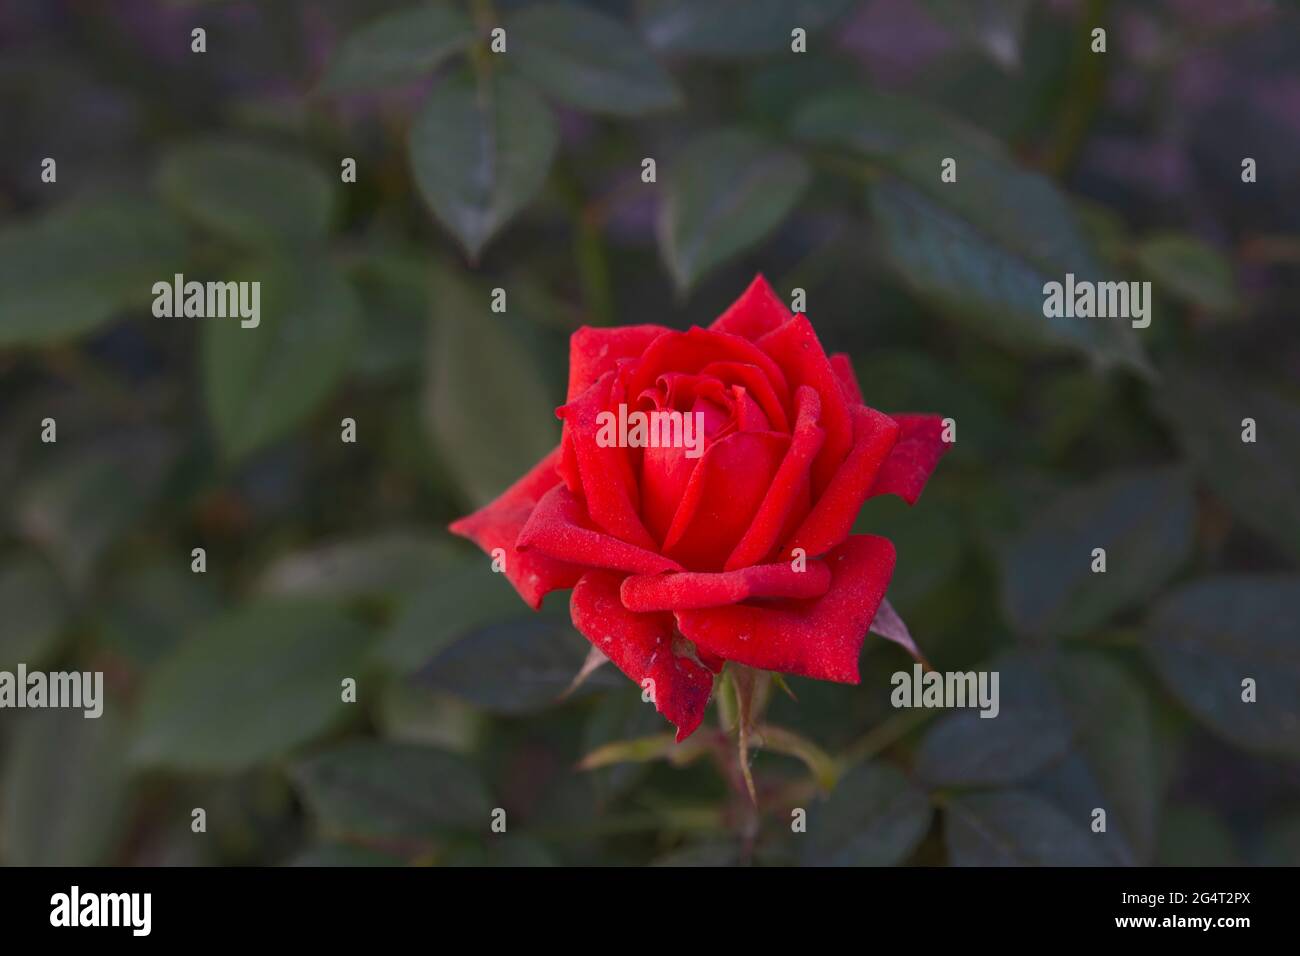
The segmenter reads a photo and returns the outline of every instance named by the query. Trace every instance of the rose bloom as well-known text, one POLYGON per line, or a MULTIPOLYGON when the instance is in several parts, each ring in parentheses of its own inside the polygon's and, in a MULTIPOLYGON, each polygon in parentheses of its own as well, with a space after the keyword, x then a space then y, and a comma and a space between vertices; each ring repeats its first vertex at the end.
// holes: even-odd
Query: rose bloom
POLYGON ((507 578, 535 610, 549 591, 572 588, 571 615, 575 628, 637 684, 652 680, 655 707, 678 728, 679 742, 698 728, 723 662, 823 680, 857 684, 859 652, 894 571, 895 550, 882 536, 849 534, 862 504, 869 497, 893 493, 914 504, 947 445, 939 415, 888 415, 866 405, 847 355, 826 355, 806 315, 792 315, 761 276, 709 327, 678 331, 655 325, 578 329, 571 337, 567 402, 556 411, 563 422, 562 443, 494 502, 450 526, 489 553, 502 548, 507 578), (611 445, 607 421, 626 411, 700 413, 704 448, 611 445))

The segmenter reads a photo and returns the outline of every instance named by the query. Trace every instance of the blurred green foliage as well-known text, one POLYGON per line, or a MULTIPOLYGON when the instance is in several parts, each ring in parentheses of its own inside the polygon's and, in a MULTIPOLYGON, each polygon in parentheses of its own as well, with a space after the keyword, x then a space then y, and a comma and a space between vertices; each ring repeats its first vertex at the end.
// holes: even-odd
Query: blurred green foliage
POLYGON ((100 721, 64 711, 0 712, 0 863, 599 864, 1300 863, 1300 344, 1293 305, 1300 286, 1300 14, 1266 5, 1078 0, 612 0, 608 2, 32 2, 0 10, 0 492, 0 665, 105 671, 109 700, 100 721), (534 616, 480 554, 445 533, 446 522, 493 497, 555 444, 569 333, 581 324, 708 324, 759 270, 786 296, 799 287, 827 348, 851 353, 872 406, 952 415, 959 438, 916 509, 873 499, 856 527, 893 538, 900 557, 889 595, 937 668, 999 670, 1002 716, 892 709, 890 675, 911 663, 892 643, 869 639, 858 688, 794 680, 770 702, 771 732, 754 757, 759 810, 708 759, 729 742, 709 725, 678 748, 636 687, 606 667, 566 694, 587 653, 557 594, 534 616), (1069 272, 1153 282, 1153 325, 1043 317, 1042 285, 1069 272), (151 315, 151 285, 186 278, 263 281, 262 325, 151 315), (1088 51, 1094 25, 1108 28, 1107 53, 1088 51), (1089 832, 1094 807, 1107 808, 1107 833, 1089 832), (957 182, 939 181, 942 158, 957 158, 957 182), (356 679, 356 703, 340 698, 340 674, 356 679), (1094 547, 1107 549, 1107 574, 1089 570, 1094 547), (206 53, 190 52, 192 28, 206 29, 206 53), (489 831, 493 808, 507 811, 507 832, 489 831), (1242 182, 1244 156, 1258 160, 1258 181, 1242 182), (807 53, 792 52, 792 28, 807 30, 807 53), (57 181, 41 181, 43 158, 57 159, 57 181))

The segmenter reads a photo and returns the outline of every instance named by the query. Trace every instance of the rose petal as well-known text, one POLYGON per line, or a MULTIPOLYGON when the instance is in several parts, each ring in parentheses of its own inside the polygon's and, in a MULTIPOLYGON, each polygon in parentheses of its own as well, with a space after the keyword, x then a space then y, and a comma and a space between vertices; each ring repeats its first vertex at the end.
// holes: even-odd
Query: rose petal
POLYGON ((662 541, 668 532, 695 468, 701 459, 688 457, 684 447, 652 447, 644 450, 642 462, 642 518, 655 540, 662 541))
POLYGON ((720 571, 762 502, 790 442, 789 436, 768 432, 735 432, 708 447, 692 473, 672 523, 664 539, 661 551, 691 570, 720 571))
POLYGON ((826 556, 833 580, 824 596, 808 601, 789 600, 770 605, 740 604, 717 608, 677 611, 675 615, 679 630, 701 650, 751 667, 843 683, 859 683, 858 660, 861 647, 892 575, 895 558, 894 546, 885 538, 858 534, 850 538, 826 556))
POLYGON ((720 573, 700 572, 681 572, 662 574, 635 574, 624 579, 619 593, 626 608, 636 612, 668 611, 725 606, 756 598, 815 598, 825 593, 830 584, 830 571, 822 561, 812 561, 800 572, 789 563, 757 565, 720 573))
POLYGON ((655 338, 671 330, 663 326, 644 324, 618 327, 581 327, 571 335, 569 349, 569 378, 566 401, 571 401, 586 390, 604 374, 615 369, 619 360, 640 356, 655 338))
POLYGON ((640 548, 592 528, 579 499, 562 484, 557 484, 541 498, 519 534, 516 544, 517 550, 522 553, 536 552, 575 564, 642 574, 652 574, 683 570, 677 563, 653 551, 640 548))
POLYGON ((801 505, 806 511, 809 492, 809 475, 812 462, 824 439, 824 433, 818 425, 821 403, 814 389, 802 385, 797 392, 797 418, 790 445, 753 519, 724 565, 724 570, 735 570, 761 561, 771 553, 783 533, 788 533, 791 517, 798 519, 797 506, 801 505))
POLYGON ((772 424, 760 406, 743 387, 744 386, 732 386, 734 396, 735 422, 736 428, 741 431, 773 431, 772 424))
POLYGON ((807 317, 799 313, 779 328, 763 336, 758 342, 760 348, 775 359, 792 389, 804 384, 816 390, 822 403, 820 424, 827 435, 814 461, 812 472, 812 488, 814 496, 819 496, 853 445, 853 425, 840 383, 807 317))
POLYGON ((794 548, 802 548, 808 556, 818 556, 838 544, 848 535, 885 459, 894 446, 899 430, 897 422, 891 417, 866 406, 859 406, 854 409, 854 443, 851 451, 807 516, 791 538, 780 550, 781 555, 790 556, 794 548))
POLYGON ((678 653, 672 616, 668 614, 638 614, 626 609, 619 599, 620 574, 594 570, 582 576, 571 594, 571 614, 574 625, 624 673, 644 689, 646 679, 653 681, 653 698, 656 708, 679 729, 676 738, 680 743, 701 724, 712 689, 713 675, 709 669, 687 656, 678 653))
POLYGON ((846 353, 835 353, 830 356, 830 363, 842 387, 846 400, 851 406, 864 404, 863 394, 850 358, 846 353))
POLYGON ((739 335, 747 339, 755 340, 789 320, 791 312, 776 294, 762 274, 758 274, 745 291, 709 328, 713 330, 739 335))
POLYGON ((516 547, 516 540, 538 502, 551 488, 562 487, 556 469, 560 454, 558 447, 547 455, 524 476, 490 504, 450 525, 449 531, 473 541, 487 554, 498 548, 503 549, 505 558, 504 573, 523 599, 534 609, 539 608, 545 595, 551 591, 572 587, 583 573, 582 567, 541 554, 522 554, 516 547))
POLYGON ((639 492, 632 471, 627 448, 601 445, 596 441, 599 432, 598 415, 625 400, 613 372, 606 372, 593 385, 572 401, 557 409, 557 415, 565 421, 562 435, 563 471, 566 483, 574 493, 580 490, 588 513, 595 525, 613 536, 647 550, 655 550, 655 545, 638 516, 639 492))
POLYGON ((641 410, 684 411, 693 407, 699 398, 704 398, 721 408, 729 405, 731 393, 728 388, 718 377, 701 373, 688 373, 668 372, 660 375, 652 387, 644 391, 639 397, 641 410))
POLYGON ((709 363, 701 370, 700 375, 711 375, 722 381, 742 385, 750 396, 757 401, 771 422, 774 431, 786 432, 789 428, 788 417, 767 375, 755 365, 737 362, 718 361, 709 363))
POLYGON ((646 348, 640 360, 621 367, 621 374, 625 375, 628 395, 638 396, 664 373, 695 373, 714 362, 736 362, 757 366, 768 379, 781 405, 788 406, 790 392, 780 366, 771 356, 754 343, 737 335, 694 327, 684 332, 671 332, 656 339, 646 348))
POLYGON ((899 434, 897 442, 883 463, 868 496, 872 497, 884 494, 896 494, 912 505, 916 503, 939 460, 950 449, 952 444, 943 440, 943 417, 936 415, 901 414, 893 416, 899 425, 899 434))

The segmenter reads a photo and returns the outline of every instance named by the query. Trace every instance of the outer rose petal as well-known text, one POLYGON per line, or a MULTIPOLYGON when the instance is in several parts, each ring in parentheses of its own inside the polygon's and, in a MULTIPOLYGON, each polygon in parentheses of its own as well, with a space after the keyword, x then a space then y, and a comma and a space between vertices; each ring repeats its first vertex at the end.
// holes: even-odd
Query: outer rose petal
POLYGON ((830 362, 833 370, 839 380, 847 402, 851 405, 858 405, 865 404, 862 392, 854 368, 848 355, 844 353, 835 353, 830 356, 830 362))
POLYGON ((594 570, 584 575, 574 588, 571 599, 571 614, 574 625, 625 674, 641 686, 647 677, 653 681, 655 707, 678 728, 676 739, 680 743, 701 724, 712 689, 713 675, 709 669, 689 657, 679 656, 674 644, 673 618, 668 614, 638 614, 625 609, 619 598, 620 575, 594 570))
POLYGON ((859 652, 891 577, 895 560, 893 544, 881 537, 856 534, 826 556, 833 578, 826 595, 810 601, 785 601, 766 606, 741 604, 718 608, 678 611, 675 615, 680 631, 703 651, 752 667, 843 683, 859 683, 858 662, 859 652))
POLYGON ((791 312, 776 294, 762 274, 758 274, 742 295, 717 319, 709 326, 710 330, 732 333, 754 341, 783 324, 791 318, 791 312))
MULTIPOLYGON (((626 448, 613 446, 603 447, 597 441, 599 430, 597 416, 608 409, 616 385, 615 372, 606 372, 600 379, 574 400, 557 409, 557 415, 564 420, 562 439, 562 465, 567 483, 573 482, 573 469, 590 517, 597 526, 614 536, 644 549, 652 550, 656 547, 638 515, 639 495, 626 448)), ((580 490, 569 484, 572 491, 580 490)))
POLYGON ((809 557, 821 554, 843 541, 848 534, 881 469, 883 463, 895 445, 900 428, 893 418, 866 406, 858 406, 854 411, 854 444, 852 450, 830 482, 819 500, 791 538, 781 549, 781 555, 789 555, 792 548, 803 548, 809 557))
POLYGON ((799 313, 779 328, 763 336, 757 344, 777 361, 792 389, 805 384, 817 391, 822 403, 820 423, 826 434, 825 440, 814 461, 812 476, 813 496, 819 496, 853 445, 853 425, 848 404, 844 398, 841 385, 807 317, 799 313))
POLYGON ((569 353, 569 379, 566 401, 571 401, 598 380, 603 374, 616 368, 618 360, 640 356, 651 342, 660 335, 671 330, 663 326, 646 324, 620 327, 581 327, 571 335, 569 353))
POLYGON ((788 563, 757 565, 720 573, 690 572, 632 575, 622 581, 620 596, 625 607, 638 613, 726 606, 754 598, 814 598, 825 594, 831 583, 831 573, 823 562, 813 561, 802 571, 797 571, 788 563))
POLYGON ((516 547, 516 540, 539 500, 551 489, 561 484, 555 468, 561 454, 558 448, 547 455, 523 477, 487 506, 451 524, 450 531, 473 541, 487 554, 500 547, 506 553, 505 574, 524 600, 535 609, 539 608, 545 595, 550 591, 572 587, 583 573, 583 568, 545 555, 520 553, 516 547))
POLYGON ((797 507, 807 508, 811 464, 823 441, 824 433, 818 425, 821 404, 816 391, 807 386, 801 386, 796 394, 797 418, 790 445, 752 521, 724 565, 724 570, 733 570, 751 565, 763 560, 776 546, 782 533, 788 533, 791 516, 797 521, 802 515, 794 512, 797 507))
POLYGON ((562 484, 556 484, 540 499, 518 536, 516 547, 521 554, 534 552, 576 564, 643 574, 683 570, 677 563, 655 552, 643 549, 601 532, 590 527, 580 500, 562 484))
POLYGON ((868 497, 884 494, 896 494, 912 505, 917 501, 940 458, 952 447, 942 439, 943 417, 936 415, 901 414, 893 416, 900 426, 897 443, 882 465, 868 497))

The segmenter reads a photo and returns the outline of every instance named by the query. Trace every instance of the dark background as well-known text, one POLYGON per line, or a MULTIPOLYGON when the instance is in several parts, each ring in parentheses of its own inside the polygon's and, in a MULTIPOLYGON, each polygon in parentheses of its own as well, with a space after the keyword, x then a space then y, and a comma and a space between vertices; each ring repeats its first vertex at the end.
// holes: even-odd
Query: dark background
POLYGON ((522 3, 342 3, 18 2, 0 11, 0 667, 103 670, 110 697, 98 722, 68 711, 0 712, 0 863, 435 863, 1300 863, 1300 346, 1294 304, 1300 280, 1300 15, 1290 3, 1060 0, 652 0, 559 7, 522 3), (871 406, 955 417, 958 441, 913 511, 892 499, 869 502, 858 529, 891 536, 900 554, 889 596, 936 667, 999 669, 1003 712, 997 720, 889 707, 890 674, 911 664, 897 647, 869 638, 859 688, 791 680, 798 702, 776 695, 768 717, 809 743, 804 762, 764 750, 756 756, 757 815, 708 760, 712 716, 687 767, 665 759, 664 722, 608 667, 558 702, 586 652, 559 594, 536 616, 445 523, 497 494, 556 441, 568 334, 580 324, 707 324, 760 271, 786 296, 799 287, 827 349, 850 352, 871 406), (1154 283, 1152 326, 1043 319, 1041 283, 1090 272, 1154 283), (150 286, 180 270, 189 278, 262 280, 262 325, 151 316, 150 286), (506 26, 507 54, 487 52, 486 30, 506 26), (958 183, 938 184, 939 158, 958 159, 958 183), (578 769, 583 756, 609 746, 610 767, 578 769), (340 674, 358 680, 358 703, 339 701, 340 674), (809 809, 808 833, 790 833, 793 807, 809 809), (1092 26, 1107 27, 1107 53, 1089 51, 1092 26), (808 53, 790 52, 793 26, 808 29, 808 53), (1090 573, 1092 548, 1107 548, 1107 574, 1090 573), (506 314, 487 308, 494 287, 508 290, 506 314), (507 833, 487 831, 495 807, 507 810, 507 833), (1093 808, 1107 810, 1106 834, 1088 831, 1093 808), (339 181, 343 157, 356 158, 357 183, 339 181), (57 444, 40 442, 43 418, 57 419, 57 444), (339 441, 342 418, 356 420, 356 444, 339 441), (641 182, 642 158, 656 158, 657 183, 641 182), (57 183, 40 181, 43 158, 57 159, 57 183), (206 29, 206 53, 190 52, 192 28, 206 29), (1258 182, 1240 180, 1245 156, 1257 160, 1258 182), (207 572, 190 572, 194 547, 206 549, 207 572), (192 809, 206 810, 207 832, 191 832, 192 809))

